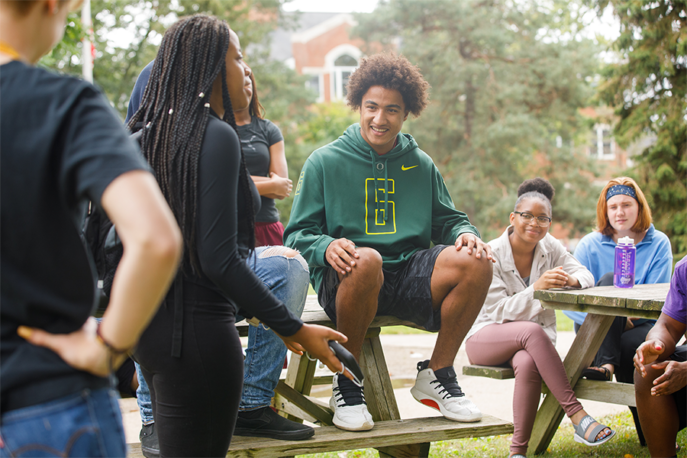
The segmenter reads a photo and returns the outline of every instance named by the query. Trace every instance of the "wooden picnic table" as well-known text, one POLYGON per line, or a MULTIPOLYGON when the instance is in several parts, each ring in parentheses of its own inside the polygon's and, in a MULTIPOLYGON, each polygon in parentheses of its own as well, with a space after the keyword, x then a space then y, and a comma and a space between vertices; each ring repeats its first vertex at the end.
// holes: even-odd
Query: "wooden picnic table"
MULTIPOLYGON (((613 382, 594 382, 580 379, 582 370, 590 366, 615 317, 619 316, 658 319, 669 289, 669 283, 661 284, 638 285, 627 289, 610 286, 596 287, 580 290, 557 290, 535 291, 534 298, 540 300, 543 308, 585 312, 589 314, 577 334, 563 362, 571 385, 578 398, 610 402, 634 406, 634 390, 632 385, 613 382)), ((538 410, 529 444, 528 453, 540 454, 546 450, 564 416, 563 410, 556 399, 549 392, 538 410)))
MULTIPOLYGON (((291 355, 286 376, 277 386, 272 404, 282 415, 297 421, 306 420, 319 425, 313 438, 301 441, 287 441, 253 437, 234 437, 228 453, 229 457, 289 457, 295 455, 373 447, 378 450, 380 458, 393 457, 428 457, 431 442, 435 441, 508 434, 513 434, 513 423, 487 415, 478 423, 459 423, 440 417, 401 419, 379 335, 382 327, 400 325, 422 329, 416 325, 390 316, 379 316, 374 319, 364 340, 360 364, 365 375, 364 388, 368 408, 375 422, 375 427, 369 432, 347 432, 334 427, 332 421, 333 413, 326 401, 310 396, 312 387, 319 384, 331 384, 331 376, 315 377, 317 361, 295 354, 291 355)), ((305 323, 322 325, 334 328, 334 325, 319 305, 315 295, 309 295, 301 318, 305 323)), ((127 458, 143 458, 139 443, 129 444, 127 458)), ((248 335, 248 324, 244 321, 236 323, 240 336, 248 335)))

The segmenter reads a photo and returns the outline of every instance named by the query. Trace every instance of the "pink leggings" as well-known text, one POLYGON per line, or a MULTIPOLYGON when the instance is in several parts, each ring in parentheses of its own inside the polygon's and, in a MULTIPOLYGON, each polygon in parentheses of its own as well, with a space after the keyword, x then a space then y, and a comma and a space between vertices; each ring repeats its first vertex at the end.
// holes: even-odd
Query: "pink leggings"
POLYGON ((528 442, 531 434, 540 398, 542 378, 569 417, 581 410, 582 406, 576 398, 567 378, 562 361, 546 333, 537 323, 526 321, 492 324, 484 327, 466 341, 466 351, 471 364, 486 365, 500 365, 508 363, 514 368, 515 382, 513 402, 514 432, 512 443, 510 448, 511 452, 526 455, 528 442))

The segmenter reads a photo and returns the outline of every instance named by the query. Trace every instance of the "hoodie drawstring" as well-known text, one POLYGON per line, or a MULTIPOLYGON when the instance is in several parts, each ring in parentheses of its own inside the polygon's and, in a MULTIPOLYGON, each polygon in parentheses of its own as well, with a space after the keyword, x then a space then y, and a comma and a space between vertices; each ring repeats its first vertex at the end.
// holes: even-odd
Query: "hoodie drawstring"
MULTIPOLYGON (((374 151, 370 151, 370 154, 372 162, 372 171, 374 182, 375 197, 376 205, 376 209, 378 213, 380 210, 380 202, 377 196, 377 186, 376 179, 377 181, 376 172, 378 169, 378 164, 381 165, 384 171, 384 198, 385 196, 384 205, 384 218, 385 224, 388 220, 388 176, 387 165, 388 159, 384 158, 383 162, 377 162, 376 156, 374 151)), ((375 219, 376 221, 376 214, 375 219)))

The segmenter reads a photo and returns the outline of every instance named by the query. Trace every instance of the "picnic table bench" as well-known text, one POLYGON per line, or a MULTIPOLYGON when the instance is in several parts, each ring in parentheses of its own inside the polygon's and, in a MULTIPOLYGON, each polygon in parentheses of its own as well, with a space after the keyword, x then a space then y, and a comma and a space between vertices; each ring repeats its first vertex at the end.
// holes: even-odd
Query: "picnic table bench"
MULTIPOLYGON (((657 319, 667 296, 669 283, 661 284, 639 285, 627 289, 610 286, 595 287, 581 290, 557 290, 535 291, 534 298, 539 300, 544 308, 564 310, 580 311, 589 313, 573 342, 563 362, 568 378, 577 398, 636 407, 634 385, 626 383, 580 379, 582 370, 590 366, 613 321, 616 316, 637 317, 657 319)), ((542 382, 542 393, 546 396, 538 411, 529 444, 528 453, 538 454, 544 452, 552 439, 564 415, 562 408, 542 382)), ((463 374, 501 379, 514 378, 513 369, 508 366, 481 366, 473 365, 463 367, 463 374)))
MULTIPOLYGON (((369 328, 363 346, 360 365, 365 375, 364 391, 368 408, 375 422, 374 429, 364 432, 351 432, 338 429, 332 423, 333 413, 326 402, 310 396, 312 387, 316 384, 331 384, 331 377, 314 377, 318 361, 312 361, 305 356, 292 354, 285 379, 279 382, 272 405, 283 415, 297 421, 305 420, 322 426, 315 429, 315 436, 305 441, 288 441, 251 437, 234 437, 227 456, 244 457, 275 457, 364 448, 377 448, 380 457, 428 457, 431 442, 436 441, 506 434, 512 434, 513 426, 511 422, 485 415, 479 423, 459 423, 440 417, 401 419, 379 336, 382 327, 402 325, 422 329, 415 324, 387 316, 375 317, 369 328)), ((334 327, 331 321, 320 307, 314 294, 307 298, 302 320, 306 323, 334 327)), ((129 444, 128 458, 142 457, 139 443, 129 444)), ((236 324, 241 336, 248 335, 248 324, 244 321, 236 324)))

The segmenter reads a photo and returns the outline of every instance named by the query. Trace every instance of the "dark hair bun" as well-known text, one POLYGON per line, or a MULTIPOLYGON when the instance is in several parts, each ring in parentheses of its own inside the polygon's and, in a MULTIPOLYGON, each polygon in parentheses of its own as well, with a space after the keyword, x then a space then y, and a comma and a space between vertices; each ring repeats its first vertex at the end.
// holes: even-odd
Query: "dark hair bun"
POLYGON ((527 180, 522 183, 519 187, 517 193, 518 197, 519 197, 526 193, 531 192, 537 192, 544 195, 551 202, 555 194, 555 189, 548 180, 538 177, 536 178, 527 180))

